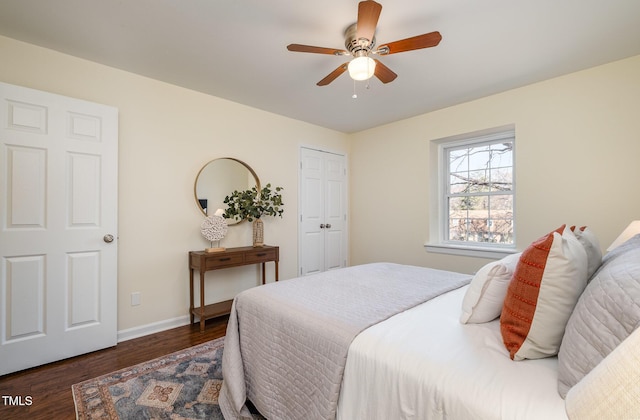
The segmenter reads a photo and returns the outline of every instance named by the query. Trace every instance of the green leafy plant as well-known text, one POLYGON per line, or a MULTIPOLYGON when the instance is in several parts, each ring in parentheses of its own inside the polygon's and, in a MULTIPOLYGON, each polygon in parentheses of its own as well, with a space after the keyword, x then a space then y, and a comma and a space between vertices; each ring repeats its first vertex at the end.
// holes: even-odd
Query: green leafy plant
POLYGON ((276 187, 272 190, 271 184, 268 184, 258 192, 257 187, 242 191, 234 190, 231 195, 224 198, 224 204, 228 205, 223 215, 224 218, 239 220, 246 219, 251 222, 255 219, 259 219, 264 215, 282 217, 284 209, 282 208, 284 204, 280 192, 284 189, 281 187, 276 187))

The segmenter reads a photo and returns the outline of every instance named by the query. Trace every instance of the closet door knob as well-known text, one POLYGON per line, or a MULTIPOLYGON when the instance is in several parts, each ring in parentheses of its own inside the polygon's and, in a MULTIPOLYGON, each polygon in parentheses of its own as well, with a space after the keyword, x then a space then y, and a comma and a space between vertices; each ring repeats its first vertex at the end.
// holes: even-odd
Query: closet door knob
POLYGON ((331 224, 327 224, 324 226, 328 229, 331 228, 331 224))
POLYGON ((113 242, 114 240, 114 236, 110 234, 108 234, 103 237, 104 242, 109 243, 113 242))
POLYGON ((320 228, 323 229, 325 228, 325 224, 320 224, 320 228))

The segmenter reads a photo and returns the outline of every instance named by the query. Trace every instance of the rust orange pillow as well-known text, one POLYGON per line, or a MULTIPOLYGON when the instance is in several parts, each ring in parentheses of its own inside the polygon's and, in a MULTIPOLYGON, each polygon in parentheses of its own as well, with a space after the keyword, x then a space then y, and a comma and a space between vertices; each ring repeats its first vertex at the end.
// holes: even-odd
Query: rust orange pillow
POLYGON ((507 291, 500 319, 501 332, 504 342, 512 360, 533 359, 554 356, 558 352, 567 322, 587 282, 587 253, 571 230, 564 225, 535 241, 522 253, 507 291))

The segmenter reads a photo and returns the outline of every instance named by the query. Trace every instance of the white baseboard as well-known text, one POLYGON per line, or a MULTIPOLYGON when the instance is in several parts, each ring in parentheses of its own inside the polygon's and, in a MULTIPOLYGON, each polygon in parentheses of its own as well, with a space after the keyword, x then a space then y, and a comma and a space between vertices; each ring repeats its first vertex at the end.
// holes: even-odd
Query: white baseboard
POLYGON ((189 314, 171 319, 161 321, 128 329, 117 332, 117 339, 118 343, 132 339, 141 337, 174 328, 190 324, 190 319, 189 314))

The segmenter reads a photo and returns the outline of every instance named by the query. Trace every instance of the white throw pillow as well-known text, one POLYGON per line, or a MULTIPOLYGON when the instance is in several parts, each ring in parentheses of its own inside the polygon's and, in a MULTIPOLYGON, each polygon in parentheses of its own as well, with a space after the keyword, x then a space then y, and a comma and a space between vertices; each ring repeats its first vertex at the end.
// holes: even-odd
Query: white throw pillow
POLYGON ((574 386, 569 391, 566 398, 566 407, 568 416, 573 419, 595 420, 608 418, 613 419, 629 419, 640 418, 640 359, 640 354, 637 350, 640 346, 640 329, 637 329, 619 345, 591 371, 574 386))
POLYGON ((465 294, 462 305, 462 313, 460 319, 460 323, 482 323, 489 322, 499 317, 502 310, 503 304, 511 278, 515 269, 521 253, 517 253, 508 256, 500 260, 489 263, 484 266, 476 273, 469 286, 465 294))
POLYGON ((574 233, 576 237, 583 246, 587 254, 588 272, 588 279, 590 280, 592 276, 602 263, 602 253, 599 241, 596 236, 590 228, 584 226, 580 228, 571 227, 571 229, 574 233))
POLYGON ((500 321, 503 340, 512 360, 534 359, 552 356, 558 353, 567 323, 576 304, 587 283, 587 258, 586 251, 570 229, 563 225, 558 229, 533 242, 522 254, 510 283, 505 299, 500 321))

